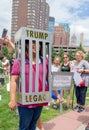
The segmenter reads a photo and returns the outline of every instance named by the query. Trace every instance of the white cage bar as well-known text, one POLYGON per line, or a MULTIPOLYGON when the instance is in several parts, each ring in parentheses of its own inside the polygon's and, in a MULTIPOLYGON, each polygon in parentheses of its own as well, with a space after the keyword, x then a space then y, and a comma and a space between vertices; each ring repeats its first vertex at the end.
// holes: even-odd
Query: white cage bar
POLYGON ((53 37, 51 32, 50 34, 50 32, 36 29, 32 29, 24 27, 21 28, 21 29, 16 32, 15 37, 16 56, 18 61, 19 61, 20 69, 20 77, 18 82, 17 95, 17 102, 25 105, 27 104, 31 104, 44 103, 49 102, 51 98, 51 63, 51 55, 52 41, 53 37), (28 40, 29 46, 29 59, 28 61, 29 67, 28 66, 29 71, 29 77, 28 75, 29 81, 29 85, 27 90, 26 85, 26 80, 27 80, 25 76, 26 62, 25 53, 26 49, 25 45, 28 40), (33 41, 37 42, 36 43, 36 53, 35 74, 35 78, 33 83, 33 67, 34 65, 33 60, 33 56, 32 49, 33 41), (43 71, 42 80, 42 89, 39 93, 40 79, 39 77, 41 76, 39 70, 40 72, 40 64, 39 60, 41 60, 42 64, 43 71), (40 46, 42 50, 42 55, 40 58, 39 50, 40 46), (48 69, 48 73, 47 75, 46 68, 48 69), (45 87, 49 86, 48 87, 48 88, 45 87), (34 87, 34 91, 33 89, 34 87))

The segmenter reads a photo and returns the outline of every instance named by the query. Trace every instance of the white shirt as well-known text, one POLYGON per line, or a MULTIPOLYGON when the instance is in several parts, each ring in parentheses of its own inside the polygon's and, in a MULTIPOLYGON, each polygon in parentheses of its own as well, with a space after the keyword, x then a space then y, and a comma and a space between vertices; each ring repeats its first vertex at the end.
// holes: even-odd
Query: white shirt
POLYGON ((56 72, 60 71, 60 66, 58 66, 52 65, 51 67, 52 71, 51 69, 52 72, 56 72))

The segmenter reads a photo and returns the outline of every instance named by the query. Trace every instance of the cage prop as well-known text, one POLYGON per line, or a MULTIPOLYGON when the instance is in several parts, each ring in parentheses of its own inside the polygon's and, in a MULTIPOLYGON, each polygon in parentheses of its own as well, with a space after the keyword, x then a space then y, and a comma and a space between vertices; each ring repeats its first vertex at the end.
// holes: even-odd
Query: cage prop
POLYGON ((17 90, 17 102, 23 104, 23 105, 32 104, 36 104, 49 102, 51 98, 51 53, 52 43, 52 39, 53 37, 51 32, 35 29, 29 29, 31 28, 22 27, 21 29, 16 32, 15 37, 15 48, 16 56, 17 60, 19 60, 20 69, 20 73, 17 90), (26 66, 26 50, 27 52, 26 44, 28 44, 28 55, 29 53, 28 60, 28 66, 26 66), (33 54, 34 48, 36 53, 36 58, 35 63, 33 63, 34 53, 33 54), (26 82, 27 78, 29 81, 28 88, 25 87, 27 87, 26 82), (42 74, 40 72, 40 62, 41 64, 42 74), (26 67, 28 67, 28 72, 26 72, 26 67), (41 90, 39 90, 39 86, 41 86, 41 90), (34 77, 34 72, 32 71, 35 71, 35 75, 34 77), (33 45, 34 41, 35 43, 33 47, 33 45), (33 66, 35 66, 35 70, 34 68, 33 66), (40 78, 42 79, 40 82, 40 78), (30 76, 25 76, 28 75, 30 76), (46 71, 47 70, 49 71, 46 71))

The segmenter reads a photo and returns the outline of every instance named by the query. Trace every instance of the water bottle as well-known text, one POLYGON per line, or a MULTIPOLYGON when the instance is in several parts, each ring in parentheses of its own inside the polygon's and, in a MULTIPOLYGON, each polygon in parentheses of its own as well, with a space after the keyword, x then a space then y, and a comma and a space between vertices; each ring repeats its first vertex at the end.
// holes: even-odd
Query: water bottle
POLYGON ((14 110, 16 115, 19 115, 18 109, 17 108, 14 110))
POLYGON ((89 122, 87 126, 85 129, 85 130, 89 130, 89 122))

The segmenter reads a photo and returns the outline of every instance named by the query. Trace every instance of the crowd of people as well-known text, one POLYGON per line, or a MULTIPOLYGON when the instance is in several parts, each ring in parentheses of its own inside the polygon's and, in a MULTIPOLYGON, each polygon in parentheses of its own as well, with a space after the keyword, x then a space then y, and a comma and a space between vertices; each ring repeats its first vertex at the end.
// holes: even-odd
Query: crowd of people
MULTIPOLYGON (((75 91, 76 99, 76 106, 72 109, 75 111, 79 112, 83 112, 85 108, 85 104, 86 98, 87 88, 89 85, 89 63, 85 60, 84 59, 84 53, 81 51, 77 51, 75 55, 75 61, 73 62, 70 61, 68 53, 64 53, 63 58, 63 63, 60 63, 60 57, 56 56, 54 59, 51 69, 52 72, 74 72, 73 81, 75 91)), ((46 104, 32 105, 26 105, 26 106, 19 104, 18 103, 19 119, 20 119, 19 124, 19 130, 27 130, 27 129, 31 130, 35 130, 36 125, 36 123, 40 130, 44 130, 43 126, 42 125, 41 119, 40 117, 43 106, 50 106, 50 103, 46 104)), ((10 82, 11 86, 10 87, 10 98, 9 107, 13 110, 15 109, 17 105, 16 100, 16 84, 20 74, 20 68, 19 64, 15 59, 15 55, 14 53, 12 59, 10 62, 5 58, 7 57, 1 57, 0 64, 0 76, 1 74, 1 73, 5 75, 9 73, 11 73, 11 77, 10 82)), ((51 96, 53 100, 52 103, 53 108, 56 109, 58 108, 57 103, 63 103, 65 99, 64 100, 64 96, 66 91, 66 105, 63 109, 67 110, 70 108, 71 98, 71 90, 69 89, 70 90, 63 91, 63 97, 60 97, 60 94, 61 90, 52 90, 51 96)), ((32 47, 33 57, 33 65, 36 64, 36 44, 34 40, 33 43, 32 47)), ((5 39, 0 39, 0 40, 4 40, 7 44, 9 44, 14 50, 15 48, 13 44, 7 36, 5 39)), ((25 55, 26 55, 26 62, 28 65, 29 67, 29 63, 27 61, 29 61, 28 55, 29 51, 28 43, 26 43, 26 48, 27 50, 25 55)), ((40 58, 39 60, 39 64, 43 64, 40 58)), ((40 52, 41 48, 39 45, 39 50, 40 52)), ((42 75, 42 70, 40 70, 40 71, 42 75)), ((48 71, 47 69, 46 71, 48 71)), ((35 76, 34 74, 33 76, 35 76)))
POLYGON ((11 60, 8 60, 7 57, 1 54, 0 57, 0 85, 1 87, 5 85, 5 81, 7 76, 10 77, 10 73, 12 69, 13 64, 15 60, 16 59, 15 54, 13 54, 11 60))

